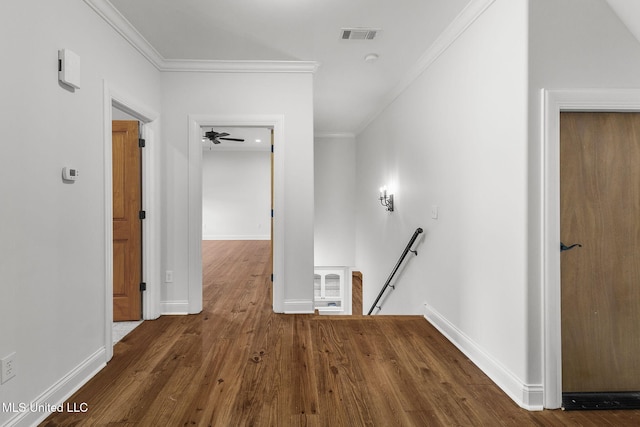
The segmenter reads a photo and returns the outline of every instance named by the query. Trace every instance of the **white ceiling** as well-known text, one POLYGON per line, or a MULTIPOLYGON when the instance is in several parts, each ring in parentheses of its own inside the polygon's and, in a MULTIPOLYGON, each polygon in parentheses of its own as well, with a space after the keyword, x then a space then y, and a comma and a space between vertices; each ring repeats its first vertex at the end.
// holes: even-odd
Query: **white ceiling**
POLYGON ((316 133, 356 133, 384 105, 391 91, 407 78, 407 74, 447 27, 471 0, 184 0, 110 0, 112 4, 166 60, 242 60, 281 61, 315 61, 319 63, 314 79, 314 117, 316 133), (374 40, 345 41, 340 39, 340 29, 347 27, 374 27, 382 30, 374 40), (373 63, 365 62, 364 57, 370 53, 378 53, 379 59, 373 63))
MULTIPOLYGON (((492 2, 485 0, 201 0, 104 0, 113 6, 161 56, 161 60, 272 61, 305 61, 305 68, 311 61, 319 64, 314 77, 314 125, 316 134, 357 133, 397 94, 398 89, 420 71, 420 65, 429 54, 436 55, 442 41, 437 38, 449 30, 448 38, 456 38, 456 21, 464 26, 465 12, 492 2), (340 39, 340 29, 369 26, 381 30, 374 40, 345 41, 340 39), (379 54, 379 60, 365 63, 364 57, 371 53, 379 54)), ((634 35, 640 40, 640 0, 605 0, 634 35)), ((85 0, 92 4, 99 0, 85 0)))
POLYGON ((636 38, 640 41, 640 1, 636 0, 606 0, 609 5, 636 38))

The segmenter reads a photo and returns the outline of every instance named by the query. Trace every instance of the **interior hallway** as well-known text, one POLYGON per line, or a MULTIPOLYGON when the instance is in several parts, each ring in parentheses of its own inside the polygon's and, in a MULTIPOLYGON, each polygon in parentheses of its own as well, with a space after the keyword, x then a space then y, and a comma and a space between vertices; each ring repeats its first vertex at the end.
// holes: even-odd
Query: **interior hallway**
POLYGON ((270 241, 204 241, 203 246, 204 283, 204 311, 198 315, 162 317, 154 321, 146 321, 115 346, 113 359, 100 373, 68 400, 69 404, 87 404, 87 413, 60 413, 50 416, 42 426, 98 425, 176 426, 189 425, 212 426, 364 426, 478 426, 482 425, 543 426, 622 426, 640 424, 640 411, 563 412, 557 411, 530 412, 520 408, 421 316, 327 316, 274 314, 271 309, 270 258, 270 241))

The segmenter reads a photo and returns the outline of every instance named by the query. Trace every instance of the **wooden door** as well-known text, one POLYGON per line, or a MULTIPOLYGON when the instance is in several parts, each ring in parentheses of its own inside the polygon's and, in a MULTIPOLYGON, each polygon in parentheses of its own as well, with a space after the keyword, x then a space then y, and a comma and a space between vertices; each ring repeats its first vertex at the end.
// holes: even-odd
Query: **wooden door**
POLYGON ((114 321, 137 320, 141 319, 141 293, 140 289, 142 265, 142 230, 140 217, 141 205, 141 155, 139 145, 138 121, 112 121, 113 168, 113 313, 114 321))
POLYGON ((593 392, 640 391, 640 278, 640 113, 561 113, 561 240, 567 247, 578 242, 583 246, 561 252, 562 370, 563 392, 593 392))

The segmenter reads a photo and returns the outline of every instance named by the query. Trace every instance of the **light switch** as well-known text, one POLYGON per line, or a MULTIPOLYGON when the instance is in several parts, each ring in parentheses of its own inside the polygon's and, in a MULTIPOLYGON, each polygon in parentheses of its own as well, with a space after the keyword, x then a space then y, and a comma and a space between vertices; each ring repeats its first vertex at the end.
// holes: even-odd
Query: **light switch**
POLYGON ((438 219, 438 206, 436 205, 432 205, 431 208, 431 218, 434 219, 438 219))

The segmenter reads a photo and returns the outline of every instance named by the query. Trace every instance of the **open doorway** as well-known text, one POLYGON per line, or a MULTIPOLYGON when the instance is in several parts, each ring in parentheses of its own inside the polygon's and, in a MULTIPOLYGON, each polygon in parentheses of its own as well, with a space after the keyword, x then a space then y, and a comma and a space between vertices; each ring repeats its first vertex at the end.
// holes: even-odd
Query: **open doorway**
POLYGON ((104 254, 105 258, 104 281, 105 320, 104 325, 105 363, 113 357, 113 285, 114 281, 113 236, 113 188, 112 176, 113 160, 112 121, 116 111, 116 119, 122 111, 141 124, 139 133, 146 142, 146 147, 141 159, 142 167, 141 185, 143 189, 142 204, 147 216, 142 225, 142 269, 141 278, 147 285, 142 297, 142 318, 147 319, 154 319, 160 316, 160 245, 159 245, 161 209, 158 184, 160 158, 155 136, 159 128, 158 113, 148 107, 138 100, 122 93, 121 91, 104 81, 103 151, 104 165, 103 169, 105 186, 104 197, 104 254))
POLYGON ((285 143, 283 134, 284 118, 278 115, 236 116, 189 115, 189 239, 188 306, 188 313, 197 313, 202 311, 203 304, 202 245, 203 231, 202 210, 202 192, 203 130, 208 130, 222 128, 265 128, 272 131, 273 139, 273 146, 277 148, 272 151, 273 212, 271 221, 272 247, 272 303, 274 312, 284 312, 284 240, 282 224, 284 220, 283 210, 279 210, 278 206, 283 206, 284 192, 284 181, 283 176, 284 160, 282 155, 285 143))
POLYGON ((249 244, 268 241, 272 244, 260 245, 272 252, 273 172, 272 152, 273 130, 267 127, 238 127, 202 126, 202 237, 203 269, 207 268, 206 258, 211 260, 211 251, 225 251, 243 241, 249 244))
POLYGON ((114 345, 142 323, 143 261, 142 252, 144 211, 142 200, 143 194, 142 175, 142 151, 144 147, 142 135, 142 123, 135 117, 115 107, 112 107, 112 141, 113 241, 113 326, 112 341, 114 345))

